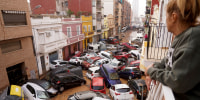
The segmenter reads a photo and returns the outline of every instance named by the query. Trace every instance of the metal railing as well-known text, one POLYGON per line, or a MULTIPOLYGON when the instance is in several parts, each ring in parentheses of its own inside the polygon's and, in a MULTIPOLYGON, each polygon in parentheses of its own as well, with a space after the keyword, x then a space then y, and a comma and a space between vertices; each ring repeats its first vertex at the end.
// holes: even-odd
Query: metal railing
POLYGON ((159 60, 166 56, 167 53, 172 41, 172 37, 173 35, 169 32, 168 32, 167 28, 164 24, 160 23, 151 23, 148 28, 148 32, 147 47, 147 59, 154 59, 159 60))

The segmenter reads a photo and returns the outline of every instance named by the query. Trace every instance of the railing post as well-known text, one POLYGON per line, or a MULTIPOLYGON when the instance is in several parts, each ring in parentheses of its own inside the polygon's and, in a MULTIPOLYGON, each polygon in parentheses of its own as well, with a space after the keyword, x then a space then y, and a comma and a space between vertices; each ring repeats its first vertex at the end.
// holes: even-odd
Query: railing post
POLYGON ((149 24, 148 36, 147 39, 147 54, 146 52, 147 56, 146 54, 148 60, 149 56, 148 58, 149 48, 149 42, 150 40, 151 28, 149 24))

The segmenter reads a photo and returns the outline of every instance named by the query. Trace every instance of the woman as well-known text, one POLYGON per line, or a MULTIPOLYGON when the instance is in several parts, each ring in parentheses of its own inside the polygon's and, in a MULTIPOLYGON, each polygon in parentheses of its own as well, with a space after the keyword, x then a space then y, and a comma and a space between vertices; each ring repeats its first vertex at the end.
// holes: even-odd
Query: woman
POLYGON ((150 84, 152 80, 154 80, 158 81, 167 86, 171 88, 174 94, 176 100, 200 100, 200 27, 197 23, 197 18, 200 14, 200 0, 170 0, 167 6, 167 17, 166 19, 168 31, 172 33, 176 36, 175 37, 171 46, 169 49, 168 55, 159 63, 155 63, 151 65, 147 68, 145 72, 146 76, 146 83, 149 89, 150 84))

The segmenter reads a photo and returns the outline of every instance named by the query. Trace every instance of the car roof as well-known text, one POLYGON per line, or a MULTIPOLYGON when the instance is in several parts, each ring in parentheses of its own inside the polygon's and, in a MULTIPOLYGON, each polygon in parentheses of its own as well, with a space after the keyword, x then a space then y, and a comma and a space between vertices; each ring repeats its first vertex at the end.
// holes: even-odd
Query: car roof
POLYGON ((102 77, 96 77, 92 78, 92 85, 95 86, 103 86, 104 84, 104 80, 103 82, 104 78, 102 77))
POLYGON ((134 80, 135 82, 138 86, 142 86, 146 85, 145 80, 141 79, 136 79, 134 80))
POLYGON ((123 69, 139 69, 136 67, 126 67, 123 69))
MULTIPOLYGON (((38 90, 45 91, 43 88, 35 83, 29 82, 27 82, 26 85, 30 85, 31 86, 35 89, 38 90)), ((24 83, 24 85, 25 85, 25 84, 24 83)))
POLYGON ((72 73, 68 72, 66 73, 59 73, 54 76, 56 76, 60 78, 66 77, 69 76, 78 76, 72 73))
POLYGON ((115 84, 114 87, 115 85, 115 89, 128 88, 130 87, 126 84, 115 84))
POLYGON ((113 72, 116 72, 116 70, 114 70, 111 66, 113 65, 107 64, 103 64, 102 68, 103 67, 106 68, 107 72, 111 72, 109 73, 113 72))
POLYGON ((101 57, 90 57, 90 59, 95 60, 101 59, 101 57))
POLYGON ((137 61, 131 61, 130 64, 140 63, 140 60, 135 60, 137 61))
POLYGON ((37 84, 41 84, 49 81, 44 80, 34 79, 29 79, 28 82, 36 83, 37 84))
POLYGON ((78 99, 83 99, 87 97, 96 97, 97 95, 95 92, 91 91, 80 91, 82 92, 78 92, 73 95, 77 95, 75 96, 80 98, 78 99))
POLYGON ((89 70, 94 71, 99 70, 101 68, 99 67, 92 67, 90 68, 89 69, 89 70))

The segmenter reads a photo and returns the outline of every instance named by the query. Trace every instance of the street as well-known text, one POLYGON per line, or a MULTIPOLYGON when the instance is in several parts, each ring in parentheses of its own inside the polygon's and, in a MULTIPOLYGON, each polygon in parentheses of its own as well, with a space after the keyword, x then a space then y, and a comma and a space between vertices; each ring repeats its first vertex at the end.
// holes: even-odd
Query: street
MULTIPOLYGON (((65 100, 69 97, 68 96, 73 94, 77 92, 83 91, 90 90, 90 84, 91 80, 86 77, 86 72, 88 71, 84 70, 83 71, 83 75, 85 80, 87 81, 85 85, 80 86, 72 88, 66 90, 61 94, 59 94, 55 97, 51 99, 54 100, 65 100)), ((128 30, 124 33, 124 37, 125 36, 124 38, 123 36, 122 43, 124 42, 128 42, 131 38, 135 38, 137 33, 136 31, 128 30)), ((120 78, 120 79, 122 83, 123 84, 127 84, 127 80, 125 79, 120 78)), ((109 90, 110 89, 106 88, 106 94, 109 95, 109 90)), ((142 79, 145 79, 144 75, 143 77, 142 75, 142 79)), ((136 100, 136 99, 137 98, 133 99, 136 100)), ((135 95, 134 97, 136 97, 135 95)))

